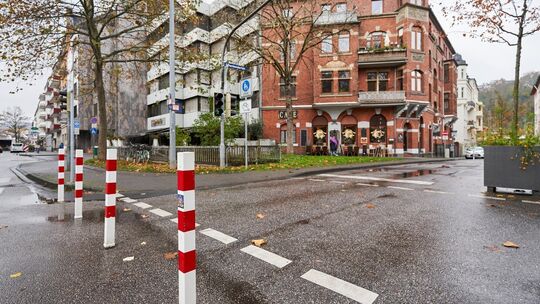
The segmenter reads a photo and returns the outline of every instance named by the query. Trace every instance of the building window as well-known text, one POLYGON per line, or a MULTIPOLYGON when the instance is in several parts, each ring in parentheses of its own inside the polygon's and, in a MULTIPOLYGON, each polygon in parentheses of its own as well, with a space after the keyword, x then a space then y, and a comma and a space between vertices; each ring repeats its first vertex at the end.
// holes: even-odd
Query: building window
POLYGON ((398 43, 399 47, 403 46, 404 43, 403 38, 403 28, 400 28, 398 31, 398 43))
POLYGON ((444 96, 444 107, 445 111, 449 110, 450 106, 450 95, 449 93, 445 93, 444 96))
POLYGON ((386 143, 387 133, 387 122, 386 118, 382 115, 375 115, 371 118, 370 123, 370 142, 373 143, 386 143))
POLYGON ((338 74, 339 78, 338 80, 339 92, 342 93, 346 93, 350 92, 350 71, 339 71, 338 74))
POLYGON ((433 85, 434 83, 433 88, 434 92, 438 92, 438 76, 436 68, 434 71, 433 80, 433 85))
POLYGON ((462 86, 461 91, 461 98, 464 98, 464 89, 462 86))
MULTIPOLYGON (((289 56, 289 62, 292 61, 294 61, 296 56, 296 42, 294 41, 289 41, 289 48, 288 52, 289 56)), ((285 61, 284 55, 282 49, 281 56, 281 61, 285 61)))
POLYGON ((411 72, 411 90, 417 92, 423 92, 423 88, 422 73, 421 71, 416 70, 411 72))
POLYGON ((372 0, 372 13, 373 15, 378 14, 382 14, 383 12, 383 0, 372 0))
POLYGON ((423 5, 423 1, 421 0, 410 0, 410 3, 416 5, 422 6, 423 5))
POLYGON ((422 31, 420 27, 414 27, 412 28, 411 37, 411 48, 414 50, 420 50, 420 52, 423 48, 422 43, 422 31))
POLYGON ((325 71, 321 73, 321 79, 322 93, 332 93, 333 89, 333 73, 330 71, 325 71))
POLYGON ((387 91, 388 87, 388 73, 386 72, 368 72, 367 75, 368 87, 368 91, 387 91))
POLYGON ((396 82, 397 88, 395 88, 399 91, 404 91, 404 83, 403 70, 398 70, 396 76, 396 82))
POLYGON ((338 13, 342 13, 346 12, 347 8, 346 3, 337 3, 336 6, 336 12, 338 13))
POLYGON ((449 66, 450 65, 446 64, 444 66, 444 81, 445 83, 449 83, 450 81, 450 71, 449 66))
MULTIPOLYGON (((283 125, 281 128, 280 133, 280 140, 282 144, 285 144, 287 141, 287 125, 283 125)), ((293 125, 293 144, 295 144, 297 143, 296 138, 296 129, 293 125)))
POLYGON ((339 32, 338 47, 339 52, 344 53, 349 52, 350 50, 350 46, 349 44, 350 40, 350 36, 349 32, 345 31, 339 32))
POLYGON ((326 33, 322 35, 324 35, 326 36, 322 41, 322 43, 321 48, 323 53, 327 53, 328 54, 333 52, 332 34, 330 33, 326 33))
MULTIPOLYGON (((281 78, 280 81, 280 98, 284 98, 287 97, 286 90, 286 88, 284 78, 281 78)), ((291 79, 290 94, 291 97, 296 97, 296 78, 294 75, 291 79)))
POLYGON ((368 37, 367 46, 368 48, 372 48, 379 49, 384 47, 385 45, 386 36, 386 32, 372 32, 368 37))
POLYGON ((284 9, 282 13, 283 15, 283 17, 287 18, 287 19, 292 17, 293 15, 292 8, 287 8, 289 9, 284 9))
POLYGON ((329 4, 322 4, 321 7, 321 11, 324 12, 330 12, 331 10, 331 5, 329 4))

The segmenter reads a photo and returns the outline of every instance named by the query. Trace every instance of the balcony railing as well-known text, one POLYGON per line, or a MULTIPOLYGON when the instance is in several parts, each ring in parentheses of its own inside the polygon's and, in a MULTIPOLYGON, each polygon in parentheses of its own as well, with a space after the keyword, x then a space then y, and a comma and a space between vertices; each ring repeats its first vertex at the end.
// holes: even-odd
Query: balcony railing
POLYGON ((407 63, 407 50, 404 48, 397 47, 395 48, 366 49, 364 48, 359 50, 359 66, 367 66, 371 67, 376 66, 397 66, 402 65, 407 63))
POLYGON ((346 11, 344 12, 324 12, 319 16, 315 16, 316 20, 315 23, 317 25, 330 25, 335 24, 354 23, 358 22, 358 14, 354 11, 346 11))
POLYGON ((362 104, 372 105, 373 104, 401 104, 405 103, 405 91, 381 91, 379 92, 359 92, 359 103, 362 104))

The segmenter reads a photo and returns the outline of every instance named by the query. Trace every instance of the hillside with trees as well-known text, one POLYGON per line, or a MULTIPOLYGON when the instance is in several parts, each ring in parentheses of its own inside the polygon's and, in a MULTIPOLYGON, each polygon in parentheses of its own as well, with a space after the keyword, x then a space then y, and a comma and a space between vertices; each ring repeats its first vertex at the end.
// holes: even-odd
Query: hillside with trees
MULTIPOLYGON (((485 126, 492 130, 511 128, 513 89, 514 81, 501 79, 479 86, 479 98, 485 105, 484 116, 485 126)), ((530 95, 532 88, 540 74, 540 72, 531 72, 524 75, 520 78, 519 105, 519 125, 521 129, 527 122, 532 120, 533 106, 533 99, 530 95)))

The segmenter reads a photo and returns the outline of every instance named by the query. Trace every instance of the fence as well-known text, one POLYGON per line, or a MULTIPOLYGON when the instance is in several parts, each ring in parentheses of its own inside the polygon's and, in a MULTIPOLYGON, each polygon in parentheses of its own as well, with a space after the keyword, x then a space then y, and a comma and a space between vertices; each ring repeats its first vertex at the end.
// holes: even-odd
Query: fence
MULTIPOLYGON (((177 152, 195 152, 195 162, 198 164, 219 166, 220 163, 219 146, 180 146, 176 148, 177 152)), ((248 146, 248 160, 250 164, 258 164, 265 163, 280 162, 281 158, 281 150, 279 146, 248 146)), ((230 166, 239 166, 244 164, 245 160, 243 146, 228 146, 226 149, 226 163, 230 166)), ((151 147, 150 156, 150 162, 168 162, 169 147, 163 146, 159 147, 151 147)), ((130 147, 118 147, 118 157, 121 159, 126 159, 130 147)))

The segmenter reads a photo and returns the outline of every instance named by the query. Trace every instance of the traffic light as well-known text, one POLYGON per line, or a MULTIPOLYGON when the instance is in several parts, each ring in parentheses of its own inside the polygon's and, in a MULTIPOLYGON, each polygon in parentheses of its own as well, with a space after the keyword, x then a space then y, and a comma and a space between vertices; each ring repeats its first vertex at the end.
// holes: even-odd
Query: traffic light
POLYGON ((215 116, 220 117, 224 112, 224 94, 222 93, 214 93, 214 112, 215 116))
POLYGON ((67 101, 68 103, 67 94, 68 96, 67 90, 62 90, 60 91, 59 92, 59 101, 60 109, 63 110, 67 110, 67 101))

